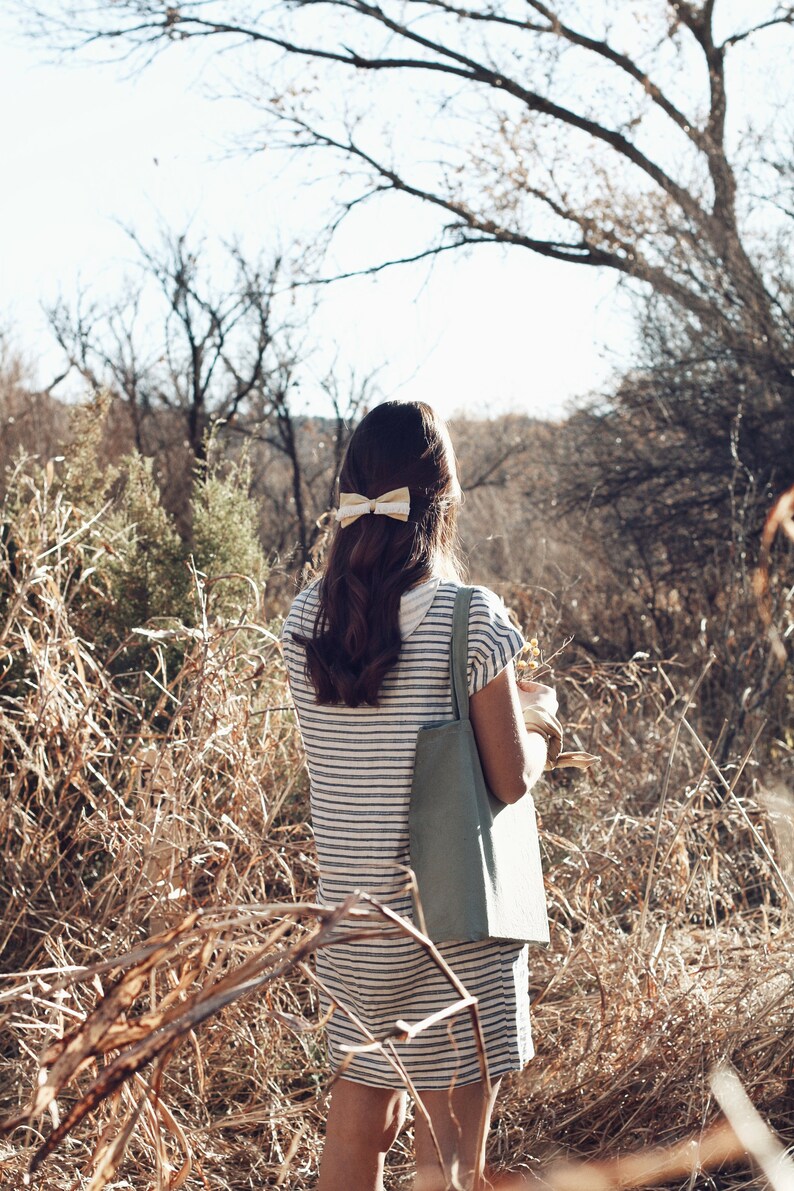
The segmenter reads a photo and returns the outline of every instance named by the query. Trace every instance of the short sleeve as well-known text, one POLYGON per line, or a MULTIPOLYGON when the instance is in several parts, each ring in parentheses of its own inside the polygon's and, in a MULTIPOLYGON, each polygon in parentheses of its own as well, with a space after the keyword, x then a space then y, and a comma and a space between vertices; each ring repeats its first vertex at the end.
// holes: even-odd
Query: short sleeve
POLYGON ((295 632, 310 637, 313 632, 313 616, 307 605, 307 598, 311 596, 316 583, 312 583, 294 599, 281 627, 280 642, 290 684, 293 685, 298 675, 305 673, 306 655, 305 647, 297 643, 292 636, 295 632))
POLYGON ((293 639, 293 632, 296 622, 292 608, 288 613, 282 625, 280 635, 280 640, 284 659, 287 670, 289 680, 292 681, 292 673, 294 669, 296 658, 297 645, 293 639))
POLYGON ((469 617, 468 685, 470 695, 474 694, 496 677, 524 647, 525 640, 521 631, 511 620, 502 599, 487 587, 477 586, 473 587, 469 617))

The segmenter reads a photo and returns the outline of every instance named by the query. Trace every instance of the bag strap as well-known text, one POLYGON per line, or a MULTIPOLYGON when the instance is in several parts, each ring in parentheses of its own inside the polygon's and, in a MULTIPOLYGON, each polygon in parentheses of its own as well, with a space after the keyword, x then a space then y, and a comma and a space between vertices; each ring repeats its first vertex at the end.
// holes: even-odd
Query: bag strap
POLYGON ((456 719, 469 719, 468 670, 468 641, 469 611, 473 589, 469 586, 460 586, 456 593, 453 614, 453 623, 450 644, 450 667, 453 714, 456 719))

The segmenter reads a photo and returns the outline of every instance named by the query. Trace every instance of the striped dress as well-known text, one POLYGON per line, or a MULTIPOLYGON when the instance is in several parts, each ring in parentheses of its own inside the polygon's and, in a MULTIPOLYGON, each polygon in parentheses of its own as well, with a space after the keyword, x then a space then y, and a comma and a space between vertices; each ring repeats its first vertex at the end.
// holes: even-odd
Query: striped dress
MULTIPOLYGON (((304 669, 305 650, 292 640, 292 633, 311 635, 318 604, 317 579, 295 598, 282 628, 282 643, 292 694, 306 753, 310 781, 311 815, 320 869, 318 900, 325 905, 337 904, 356 888, 371 892, 401 915, 412 919, 411 897, 399 866, 409 864, 408 812, 417 733, 423 726, 453 718, 448 655, 457 583, 435 578, 403 594, 400 613, 401 651, 397 665, 386 675, 380 694, 381 707, 318 705, 304 669)), ((385 1036, 398 1020, 415 1024, 456 1000, 452 987, 420 946, 407 936, 346 942, 343 927, 338 941, 316 953, 316 971, 336 1002, 350 1010, 376 1038, 385 1036)), ((440 943, 437 947, 467 989, 478 998, 491 1078, 522 1067, 534 1054, 530 1023, 527 945, 497 940, 440 943)), ((438 1089, 482 1078, 469 1015, 465 1011, 394 1046, 418 1090, 438 1089)), ((521 632, 510 622, 502 600, 487 587, 474 587, 470 612, 468 672, 470 694, 476 693, 506 666, 525 644, 521 632)), ((400 1087, 403 1082, 381 1053, 357 1054, 344 1077, 374 1087, 400 1087)), ((327 1026, 329 1059, 336 1067, 345 1056, 344 1046, 362 1044, 362 1033, 338 1007, 327 1026)), ((327 996, 321 995, 322 1009, 330 1008, 327 996)))

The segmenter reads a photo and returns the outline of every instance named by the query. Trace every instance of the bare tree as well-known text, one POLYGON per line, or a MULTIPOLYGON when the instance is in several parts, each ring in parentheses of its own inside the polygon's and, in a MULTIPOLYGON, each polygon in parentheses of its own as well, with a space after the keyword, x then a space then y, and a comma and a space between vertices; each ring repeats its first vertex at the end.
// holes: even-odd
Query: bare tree
POLYGON ((563 0, 506 0, 466 7, 449 0, 302 0, 258 10, 245 3, 193 0, 172 6, 143 0, 116 0, 92 5, 59 4, 61 28, 71 37, 149 51, 193 39, 257 46, 268 64, 268 89, 260 88, 261 105, 292 125, 298 144, 339 152, 366 180, 354 202, 395 192, 435 206, 445 222, 438 244, 417 246, 415 256, 479 242, 511 243, 563 262, 608 269, 646 284, 684 309, 700 326, 710 328, 773 384, 791 388, 791 331, 782 320, 774 283, 747 245, 748 195, 741 192, 727 124, 729 82, 739 86, 737 56, 793 36, 794 5, 760 2, 743 25, 726 26, 718 0, 666 0, 623 6, 619 20, 607 0, 594 6, 563 0), (435 164, 416 160, 404 118, 390 147, 383 144, 379 124, 334 118, 339 75, 361 80, 369 106, 379 101, 372 76, 396 77, 403 112, 435 112, 435 122, 421 127, 435 139, 435 164), (296 64, 309 60, 321 73, 319 113, 271 95, 274 53, 296 64))
POLYGON ((289 288, 278 259, 269 266, 249 261, 237 247, 227 249, 233 272, 224 287, 214 283, 204 244, 191 245, 184 234, 165 233, 156 249, 149 248, 131 233, 141 257, 141 276, 135 284, 127 282, 122 298, 106 301, 79 296, 72 305, 62 300, 49 310, 50 325, 69 363, 94 391, 109 390, 128 412, 135 447, 143 454, 156 457, 168 507, 180 518, 188 509, 193 465, 204 460, 210 432, 232 452, 244 441, 249 444, 254 492, 261 500, 263 545, 279 557, 304 566, 316 553, 344 447, 361 408, 373 395, 372 377, 343 386, 332 373, 315 385, 313 405, 329 412, 307 416, 303 394, 308 356, 306 314, 292 314, 293 324, 274 311, 278 293, 289 288))
POLYGON ((123 297, 115 302, 89 301, 82 294, 72 306, 62 299, 49 310, 50 325, 69 362, 94 389, 109 388, 128 404, 138 450, 153 454, 167 413, 177 426, 193 458, 203 459, 207 433, 215 424, 246 416, 282 367, 275 339, 285 331, 274 327, 273 298, 281 273, 278 259, 266 267, 259 262, 250 263, 237 246, 228 249, 235 274, 226 289, 216 289, 211 282, 202 244, 191 246, 185 234, 164 233, 160 246, 149 249, 130 231, 141 258, 143 276, 139 284, 129 284, 123 297), (155 311, 146 308, 145 289, 153 281, 161 298, 155 311))

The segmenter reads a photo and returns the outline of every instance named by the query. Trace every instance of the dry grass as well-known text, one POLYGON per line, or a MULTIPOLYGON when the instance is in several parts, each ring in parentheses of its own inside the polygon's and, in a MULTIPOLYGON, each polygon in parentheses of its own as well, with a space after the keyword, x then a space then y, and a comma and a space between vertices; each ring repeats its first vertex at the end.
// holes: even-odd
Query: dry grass
MULTIPOLYGON (((312 949, 332 943, 334 919, 311 906, 315 873, 302 760, 272 623, 261 606, 234 626, 213 619, 212 592, 195 585, 203 612, 197 629, 151 630, 147 670, 126 674, 77 632, 82 595, 103 542, 96 528, 60 497, 50 474, 24 488, 4 526, 0 573, 0 933, 3 957, 0 984, 0 1113, 17 1122, 0 1141, 0 1186, 18 1187, 41 1145, 54 1148, 34 1173, 33 1185, 49 1188, 310 1188, 314 1183, 328 1080, 310 961, 312 949), (177 671, 168 672, 175 634, 186 651, 177 671)), ((754 1105, 785 1141, 794 1142, 794 934, 788 888, 794 881, 794 858, 787 848, 791 756, 784 744, 748 738, 745 756, 715 771, 715 741, 701 741, 693 676, 641 659, 624 665, 571 665, 559 680, 571 746, 602 754, 603 764, 587 776, 560 773, 537 791, 552 926, 552 948, 530 950, 535 1061, 503 1086, 488 1153, 494 1170, 548 1174, 562 1156, 610 1161, 635 1149, 719 1133, 719 1112, 709 1075, 718 1060, 733 1062, 754 1105)), ((740 1186, 752 1177, 747 1161, 714 1176, 691 1174, 679 1154, 665 1172, 646 1166, 643 1180, 589 1167, 585 1185, 740 1186)), ((410 1130, 405 1130, 389 1159, 389 1187, 410 1182, 410 1130)), ((382 929, 378 907, 351 903, 365 930, 382 929)), ((450 1004, 471 1012, 451 983, 450 1004)))

